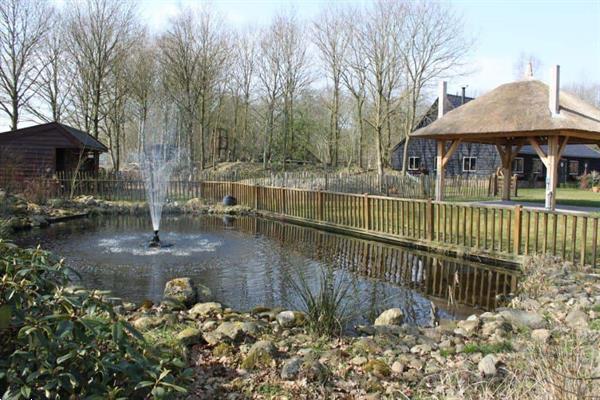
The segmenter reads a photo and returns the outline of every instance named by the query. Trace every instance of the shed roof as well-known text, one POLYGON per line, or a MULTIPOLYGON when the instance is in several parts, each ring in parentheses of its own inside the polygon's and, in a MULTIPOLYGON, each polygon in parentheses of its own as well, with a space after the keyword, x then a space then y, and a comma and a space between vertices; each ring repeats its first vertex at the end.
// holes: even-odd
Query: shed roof
POLYGON ((445 139, 460 139, 464 141, 477 142, 501 143, 508 138, 516 138, 513 142, 527 143, 526 137, 530 136, 565 135, 570 136, 569 143, 586 143, 595 144, 600 143, 600 109, 569 93, 561 91, 559 98, 559 115, 553 116, 548 108, 549 90, 548 85, 538 80, 525 80, 502 85, 480 97, 448 112, 443 118, 437 120, 425 127, 413 132, 412 136, 417 137, 445 139))
POLYGON ((42 135, 48 132, 59 131, 69 139, 75 148, 83 148, 89 150, 104 152, 108 151, 107 147, 88 133, 64 124, 56 122, 52 122, 0 133, 0 143, 13 143, 29 136, 34 135, 42 135))

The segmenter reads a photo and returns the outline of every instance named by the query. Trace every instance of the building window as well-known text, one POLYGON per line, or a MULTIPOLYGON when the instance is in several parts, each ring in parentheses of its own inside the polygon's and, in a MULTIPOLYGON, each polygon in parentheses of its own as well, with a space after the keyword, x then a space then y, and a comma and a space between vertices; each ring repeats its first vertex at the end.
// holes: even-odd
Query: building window
POLYGON ((535 174, 542 174, 543 172, 543 165, 542 161, 538 158, 534 158, 536 159, 533 159, 532 172, 535 174))
POLYGON ((517 157, 513 159, 512 172, 518 174, 522 174, 524 171, 524 159, 521 157, 517 157))
POLYGON ((463 160, 463 172, 475 172, 476 170, 476 163, 477 157, 464 157, 463 160))
POLYGON ((579 161, 575 160, 570 160, 568 163, 568 171, 569 175, 579 175, 579 161))
POLYGON ((420 161, 420 157, 409 157, 409 162, 408 169, 411 170, 418 170, 420 167, 421 162, 420 161))

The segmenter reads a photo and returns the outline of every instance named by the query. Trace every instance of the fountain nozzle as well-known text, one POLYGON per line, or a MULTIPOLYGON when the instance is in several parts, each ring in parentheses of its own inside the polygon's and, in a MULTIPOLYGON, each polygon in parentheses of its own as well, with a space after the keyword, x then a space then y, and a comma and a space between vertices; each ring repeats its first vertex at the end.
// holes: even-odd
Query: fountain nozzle
POLYGON ((159 231, 155 229, 154 234, 154 235, 149 244, 149 247, 159 247, 161 246, 160 241, 159 234, 158 236, 159 231))

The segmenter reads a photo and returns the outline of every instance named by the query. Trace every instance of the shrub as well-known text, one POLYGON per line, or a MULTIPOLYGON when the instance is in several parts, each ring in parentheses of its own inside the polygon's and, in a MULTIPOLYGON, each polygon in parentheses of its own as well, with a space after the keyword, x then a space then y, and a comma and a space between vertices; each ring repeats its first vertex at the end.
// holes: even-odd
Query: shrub
POLYGON ((51 255, 39 249, 22 249, 0 240, 0 360, 0 391, 4 399, 37 398, 96 398, 100 399, 133 398, 164 398, 186 390, 180 385, 187 375, 182 361, 159 353, 145 342, 144 338, 114 310, 107 292, 68 287, 67 271, 61 262, 52 261, 51 255))
POLYGON ((319 277, 317 287, 313 288, 310 283, 302 273, 298 273, 295 279, 288 277, 287 284, 298 297, 301 303, 303 310, 306 314, 307 327, 308 331, 318 336, 328 336, 341 335, 346 322, 350 319, 350 314, 348 306, 350 290, 353 286, 352 281, 342 270, 337 276, 334 270, 330 268, 323 268, 319 277))

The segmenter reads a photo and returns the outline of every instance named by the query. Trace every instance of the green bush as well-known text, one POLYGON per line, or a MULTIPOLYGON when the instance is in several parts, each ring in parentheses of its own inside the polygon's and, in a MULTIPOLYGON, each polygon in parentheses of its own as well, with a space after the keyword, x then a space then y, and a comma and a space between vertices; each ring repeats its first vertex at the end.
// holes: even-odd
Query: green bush
POLYGON ((0 240, 0 391, 3 399, 56 398, 122 399, 127 398, 166 398, 186 390, 180 386, 188 374, 183 361, 164 354, 160 354, 145 342, 144 338, 114 310, 107 292, 68 287, 67 271, 61 262, 52 262, 51 255, 39 249, 22 249, 0 240))

